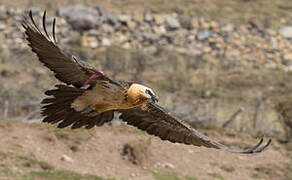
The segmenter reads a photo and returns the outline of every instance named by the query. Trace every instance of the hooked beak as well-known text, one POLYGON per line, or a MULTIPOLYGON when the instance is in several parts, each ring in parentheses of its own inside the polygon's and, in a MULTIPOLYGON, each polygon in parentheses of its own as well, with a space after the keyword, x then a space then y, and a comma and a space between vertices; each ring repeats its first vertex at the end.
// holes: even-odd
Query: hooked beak
POLYGON ((158 102, 159 98, 156 96, 152 94, 150 94, 151 98, 153 102, 158 102))

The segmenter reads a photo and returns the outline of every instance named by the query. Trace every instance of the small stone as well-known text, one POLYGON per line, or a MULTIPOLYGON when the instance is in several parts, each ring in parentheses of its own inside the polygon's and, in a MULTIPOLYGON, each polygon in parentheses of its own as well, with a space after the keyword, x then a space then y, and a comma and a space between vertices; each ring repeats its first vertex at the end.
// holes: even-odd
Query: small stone
POLYGON ((191 23, 193 27, 198 28, 199 26, 199 22, 198 18, 194 17, 191 19, 191 23))
POLYGON ((95 29, 90 29, 92 30, 88 31, 88 35, 91 36, 100 36, 102 33, 99 31, 95 29))
POLYGON ((278 29, 278 33, 284 37, 287 38, 292 38, 292 26, 284 26, 282 27, 281 27, 278 29))
POLYGON ((105 13, 104 12, 103 17, 105 20, 105 21, 114 26, 118 26, 119 25, 119 21, 117 17, 114 15, 110 13, 105 13))
POLYGON ((175 30, 179 28, 180 26, 180 25, 177 19, 176 19, 172 17, 168 17, 166 20, 165 24, 167 29, 170 30, 175 30))
POLYGON ((193 47, 190 52, 190 54, 194 56, 198 56, 202 55, 202 51, 198 48, 193 47))
POLYGON ((4 23, 0 23, 0 31, 1 31, 5 30, 6 26, 4 23))
POLYGON ((249 34, 249 31, 247 27, 243 25, 240 25, 238 28, 239 31, 245 34, 249 34))
POLYGON ((17 44, 19 44, 23 43, 23 39, 21 38, 14 38, 14 42, 17 44))
POLYGON ((74 160, 70 157, 64 154, 64 155, 61 156, 60 160, 72 163, 73 161, 74 160))
POLYGON ((266 64, 265 63, 265 67, 271 69, 276 69, 277 68, 277 64, 274 62, 270 62, 266 64))
POLYGON ((263 25, 262 26, 261 22, 256 19, 253 19, 249 21, 249 25, 250 24, 252 28, 261 29, 262 29, 263 25))
POLYGON ((94 9, 98 12, 100 16, 104 16, 106 14, 103 8, 98 6, 94 7, 94 9))
POLYGON ((210 24, 207 22, 204 21, 200 23, 202 29, 210 29, 210 24))
POLYGON ((164 26, 155 26, 152 28, 154 33, 157 35, 162 35, 166 33, 166 30, 164 26))
POLYGON ((213 33, 211 31, 207 30, 203 30, 199 31, 197 35, 197 39, 201 41, 204 40, 208 39, 211 35, 212 36, 213 33))
POLYGON ((165 17, 161 15, 155 15, 154 17, 156 24, 161 25, 165 23, 165 17))
POLYGON ((221 30, 224 32, 230 32, 234 31, 235 26, 234 25, 234 24, 229 23, 224 25, 221 27, 221 30))
POLYGON ((158 162, 154 164, 154 168, 160 168, 161 167, 161 163, 159 162, 158 162))
POLYGON ((89 47, 94 48, 96 48, 98 46, 98 42, 96 41, 90 41, 89 43, 89 47))
POLYGON ((240 60, 241 58, 241 54, 239 50, 233 49, 235 50, 226 51, 225 54, 224 54, 227 59, 232 60, 240 60))
POLYGON ((97 37, 89 36, 84 36, 83 35, 82 40, 81 42, 82 46, 86 47, 95 48, 98 46, 98 42, 96 38, 97 37))
POLYGON ((189 30, 190 29, 192 28, 192 21, 190 20, 192 20, 190 16, 184 15, 179 17, 179 22, 182 27, 189 30))
POLYGON ((291 61, 292 63, 292 53, 287 53, 289 54, 285 54, 283 57, 283 60, 289 62, 289 65, 291 61))
POLYGON ((128 42, 125 43, 121 46, 125 49, 131 49, 131 44, 128 42))
POLYGON ((126 36, 123 34, 118 34, 117 43, 121 44, 127 41, 128 40, 127 36, 126 36))
POLYGON ((123 23, 127 23, 127 22, 131 21, 131 16, 130 16, 126 14, 122 14, 118 15, 118 17, 119 21, 123 23))
POLYGON ((209 46, 204 46, 202 50, 204 53, 208 53, 212 51, 212 48, 209 46))
POLYGON ((163 163, 163 166, 166 168, 174 169, 175 167, 173 164, 169 163, 165 162, 167 163, 163 163))
POLYGON ((110 46, 111 44, 110 40, 107 38, 103 38, 102 41, 102 45, 105 46, 110 46))
POLYGON ((270 41, 271 46, 273 49, 277 49, 278 47, 278 40, 276 38, 272 37, 271 36, 270 41))
POLYGON ((277 32, 275 30, 271 29, 267 29, 266 31, 268 35, 272 36, 276 36, 277 32))
POLYGON ((157 35, 152 33, 144 33, 142 34, 144 39, 149 42, 152 43, 154 43, 158 41, 159 39, 157 35))
POLYGON ((35 15, 39 14, 41 9, 37 7, 29 7, 26 11, 26 12, 30 12, 31 11, 33 15, 35 15))
POLYGON ((153 22, 154 20, 154 19, 152 15, 151 11, 148 10, 144 12, 144 21, 149 22, 153 22))
POLYGON ((114 27, 108 24, 102 24, 102 25, 100 29, 104 32, 110 34, 111 34, 115 31, 114 27))
POLYGON ((133 20, 135 20, 137 22, 142 23, 144 21, 144 17, 142 13, 135 13, 133 16, 133 20))
POLYGON ((211 21, 210 24, 210 28, 213 29, 218 29, 219 27, 219 23, 215 21, 211 21))
POLYGON ((144 48, 145 53, 152 54, 156 53, 158 51, 157 47, 153 46, 148 46, 150 47, 144 48))
POLYGON ((130 30, 135 30, 136 26, 136 22, 132 21, 128 21, 127 23, 127 27, 128 26, 130 30))

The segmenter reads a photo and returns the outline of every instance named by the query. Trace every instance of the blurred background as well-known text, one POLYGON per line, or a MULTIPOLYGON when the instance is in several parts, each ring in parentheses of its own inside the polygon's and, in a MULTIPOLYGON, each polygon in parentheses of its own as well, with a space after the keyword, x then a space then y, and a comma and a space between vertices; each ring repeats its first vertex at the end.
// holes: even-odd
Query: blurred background
POLYGON ((1 0, 0 5, 0 179, 153 179, 157 180, 172 179, 200 180, 205 179, 292 179, 292 12, 292 1, 282 0, 150 0, 146 1, 138 0, 42 0, 1 0), (232 154, 221 151, 169 143, 160 140, 134 128, 126 126, 117 119, 105 127, 97 127, 90 130, 60 130, 50 125, 40 123, 40 100, 46 96, 42 93, 58 83, 51 72, 40 63, 28 47, 20 23, 23 15, 28 14, 30 9, 37 23, 41 24, 41 19, 44 9, 48 11, 47 26, 50 31, 53 18, 57 17, 56 30, 58 46, 80 59, 84 60, 117 79, 138 81, 152 88, 160 98, 160 103, 180 118, 206 134, 223 143, 243 148, 255 143, 258 137, 267 136, 273 138, 273 144, 266 152, 253 156, 232 154))

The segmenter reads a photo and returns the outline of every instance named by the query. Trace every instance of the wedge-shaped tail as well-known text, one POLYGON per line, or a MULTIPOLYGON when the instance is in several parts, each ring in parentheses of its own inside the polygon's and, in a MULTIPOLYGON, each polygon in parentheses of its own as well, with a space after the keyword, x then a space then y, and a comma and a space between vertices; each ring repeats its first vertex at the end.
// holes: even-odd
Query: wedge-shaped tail
POLYGON ((95 112, 88 112, 84 113, 82 112, 78 112, 70 106, 77 97, 81 96, 85 91, 84 89, 80 89, 64 85, 56 85, 57 89, 49 90, 45 92, 46 95, 51 96, 43 100, 41 103, 45 105, 42 108, 42 115, 46 117, 42 121, 54 124, 58 122, 58 128, 64 128, 70 125, 72 129, 83 127, 87 128, 91 128, 95 126, 95 125, 100 126, 107 122, 111 121, 113 119, 114 113, 113 111, 109 111, 99 114, 91 115, 95 112))

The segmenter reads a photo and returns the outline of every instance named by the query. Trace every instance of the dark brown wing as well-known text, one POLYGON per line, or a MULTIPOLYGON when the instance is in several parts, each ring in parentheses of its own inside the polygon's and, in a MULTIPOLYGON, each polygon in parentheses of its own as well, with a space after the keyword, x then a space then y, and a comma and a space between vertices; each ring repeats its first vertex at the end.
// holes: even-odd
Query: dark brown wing
MULTIPOLYGON (((100 73, 100 72, 81 61, 79 61, 73 56, 63 51, 56 45, 55 28, 55 18, 52 25, 52 31, 53 35, 51 37, 48 33, 46 27, 46 10, 43 16, 43 29, 44 33, 39 29, 32 16, 32 12, 29 12, 29 17, 24 17, 22 24, 25 30, 26 36, 32 51, 36 53, 40 61, 47 67, 55 73, 55 77, 61 81, 69 85, 71 84, 77 87, 82 87, 84 83, 88 80, 91 75, 95 73, 100 73)), ((113 83, 120 85, 119 82, 114 80, 109 77, 100 77, 99 79, 107 80, 113 83)), ((93 85, 96 81, 94 80, 89 84, 93 85)))
POLYGON ((166 140, 170 141, 174 143, 182 143, 190 145, 201 146, 212 148, 223 149, 231 152, 242 153, 258 153, 264 150, 271 143, 271 139, 264 147, 259 148, 263 141, 263 139, 261 139, 258 144, 251 148, 242 150, 233 149, 229 147, 215 141, 180 121, 180 120, 171 115, 164 109, 158 105, 154 103, 150 103, 134 108, 126 110, 121 110, 120 118, 125 121, 129 124, 137 127, 142 130, 144 130, 150 134, 160 137, 162 140, 166 140))

